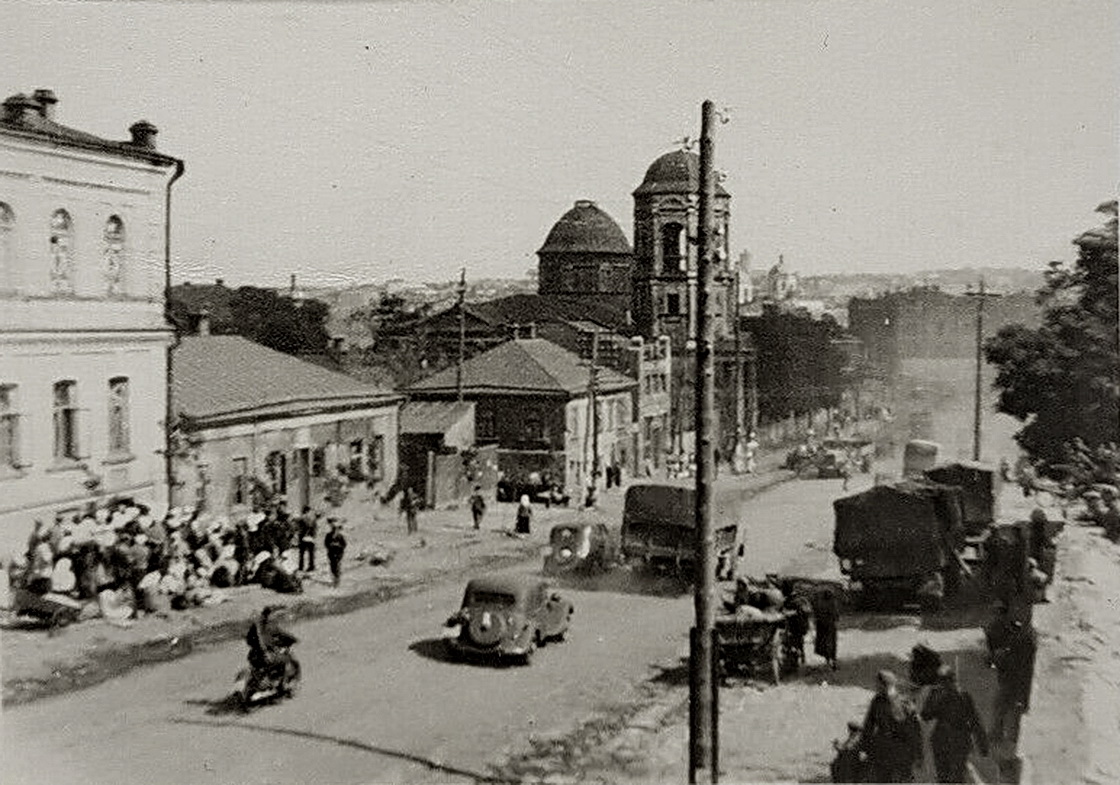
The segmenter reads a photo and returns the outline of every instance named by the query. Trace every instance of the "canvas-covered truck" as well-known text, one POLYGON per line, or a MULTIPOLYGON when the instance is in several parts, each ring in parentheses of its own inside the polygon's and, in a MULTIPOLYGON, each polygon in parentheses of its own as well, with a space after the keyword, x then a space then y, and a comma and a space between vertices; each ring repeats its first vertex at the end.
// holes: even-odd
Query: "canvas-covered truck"
MULTIPOLYGON (((622 553, 627 561, 641 563, 656 569, 670 569, 689 576, 696 557, 695 492, 693 487, 665 484, 640 484, 629 487, 625 497, 620 540, 622 553)), ((714 546, 718 579, 730 579, 734 577, 737 558, 743 552, 738 540, 739 495, 727 489, 720 492, 713 489, 712 519, 715 523, 714 546)))
POLYGON ((961 488, 926 481, 905 480, 876 486, 864 492, 835 500, 834 552, 840 561, 841 572, 848 577, 852 594, 864 605, 880 600, 900 602, 916 601, 925 609, 939 609, 945 596, 954 592, 960 581, 961 554, 965 545, 961 488))
POLYGON ((908 442, 904 449, 902 473, 904 477, 921 477, 923 473, 937 465, 940 446, 937 442, 915 439, 908 442))

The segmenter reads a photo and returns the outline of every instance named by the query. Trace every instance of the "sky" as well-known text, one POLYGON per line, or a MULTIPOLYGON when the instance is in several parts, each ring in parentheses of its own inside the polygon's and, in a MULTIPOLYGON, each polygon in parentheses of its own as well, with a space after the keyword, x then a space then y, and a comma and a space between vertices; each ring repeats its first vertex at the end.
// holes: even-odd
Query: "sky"
POLYGON ((1072 237, 1099 223, 1093 208, 1116 194, 1120 169, 1120 4, 1112 0, 882 1, 878 0, 502 1, 479 2, 258 2, 8 3, 0 11, 3 94, 52 88, 59 122, 109 138, 126 139, 128 125, 142 117, 159 126, 158 149, 186 161, 186 174, 173 191, 172 274, 175 281, 223 278, 230 284, 283 285, 294 272, 302 285, 451 280, 465 266, 469 278, 526 276, 550 228, 579 199, 594 199, 632 239, 633 193, 653 159, 699 133, 701 102, 711 98, 729 119, 715 129, 715 163, 732 195, 731 250, 750 252, 756 270, 778 261, 805 275, 835 272, 899 272, 977 266, 1042 268, 1050 259, 1073 259, 1072 237))

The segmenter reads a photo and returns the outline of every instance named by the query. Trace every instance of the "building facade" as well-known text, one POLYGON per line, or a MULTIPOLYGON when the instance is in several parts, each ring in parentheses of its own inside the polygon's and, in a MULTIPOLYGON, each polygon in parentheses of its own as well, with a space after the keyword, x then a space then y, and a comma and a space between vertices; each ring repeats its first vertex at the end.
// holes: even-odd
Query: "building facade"
POLYGON ((168 348, 173 337, 163 315, 168 266, 168 208, 172 184, 183 173, 183 162, 155 150, 156 127, 142 121, 132 125, 130 141, 109 141, 57 123, 55 97, 50 90, 38 90, 31 96, 17 95, 5 100, 0 121, 0 547, 23 549, 33 521, 117 495, 130 496, 158 506, 167 502, 166 430, 168 348))
POLYGON ((183 337, 172 352, 174 418, 172 503, 178 506, 194 506, 212 514, 236 517, 250 512, 261 494, 285 500, 293 511, 306 505, 322 508, 339 489, 361 484, 388 490, 397 480, 400 396, 235 336, 201 335, 183 337))
MULTIPOLYGON (((626 465, 631 458, 632 394, 637 382, 608 368, 598 369, 593 378, 591 364, 565 349, 544 339, 511 340, 465 362, 462 369, 462 399, 475 403, 476 439, 481 443, 497 443, 499 469, 510 478, 523 478, 536 471, 576 493, 590 483, 596 460, 600 471, 611 465, 626 465)), ((457 397, 456 368, 445 369, 406 390, 412 400, 452 400, 457 397)))

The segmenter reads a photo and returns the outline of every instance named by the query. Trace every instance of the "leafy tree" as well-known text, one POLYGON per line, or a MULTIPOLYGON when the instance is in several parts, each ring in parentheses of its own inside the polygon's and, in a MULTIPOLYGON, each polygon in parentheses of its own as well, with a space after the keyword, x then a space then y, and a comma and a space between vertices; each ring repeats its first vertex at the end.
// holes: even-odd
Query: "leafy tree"
POLYGON ((1044 310, 1043 325, 1036 330, 1020 325, 1005 327, 983 347, 988 361, 998 369, 995 385, 1000 391, 999 410, 1027 423, 1015 437, 1031 459, 1050 465, 1063 460, 1063 445, 1079 437, 1090 447, 1120 441, 1120 356, 1118 352, 1117 201, 1102 203, 1096 211, 1108 217, 1103 226, 1084 232, 1072 242, 1078 247, 1078 258, 1072 267, 1053 261, 1045 275, 1045 283, 1038 293, 1038 301, 1044 310))

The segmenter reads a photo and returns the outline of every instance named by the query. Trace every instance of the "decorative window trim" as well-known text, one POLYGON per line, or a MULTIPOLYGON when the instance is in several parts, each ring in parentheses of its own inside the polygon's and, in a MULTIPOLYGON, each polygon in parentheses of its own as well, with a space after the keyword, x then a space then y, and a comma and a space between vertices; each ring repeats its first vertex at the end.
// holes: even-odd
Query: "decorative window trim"
POLYGON ((59 208, 52 213, 50 221, 49 253, 51 264, 49 273, 50 277, 51 290, 54 294, 71 295, 75 294, 75 270, 73 240, 74 231, 72 218, 66 210, 59 208))

